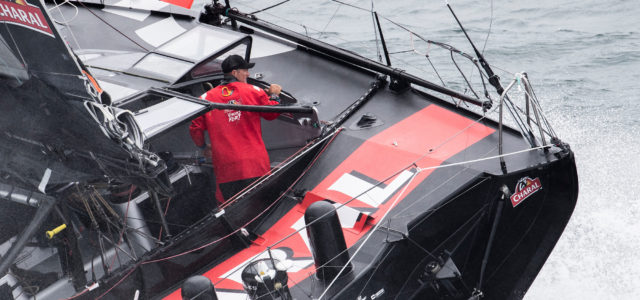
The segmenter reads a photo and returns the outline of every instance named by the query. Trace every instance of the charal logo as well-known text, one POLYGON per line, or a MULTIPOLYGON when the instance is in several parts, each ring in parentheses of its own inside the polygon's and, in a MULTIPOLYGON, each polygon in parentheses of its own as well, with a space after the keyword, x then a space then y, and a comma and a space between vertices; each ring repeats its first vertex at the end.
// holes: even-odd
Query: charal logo
POLYGON ((8 23, 20 26, 54 37, 51 27, 47 23, 44 15, 39 6, 33 5, 27 2, 27 0, 0 0, 0 23, 8 23))
POLYGON ((514 193, 510 198, 513 206, 514 207, 521 203, 526 199, 538 191, 542 189, 542 187, 539 178, 532 179, 529 177, 522 177, 516 185, 514 193))

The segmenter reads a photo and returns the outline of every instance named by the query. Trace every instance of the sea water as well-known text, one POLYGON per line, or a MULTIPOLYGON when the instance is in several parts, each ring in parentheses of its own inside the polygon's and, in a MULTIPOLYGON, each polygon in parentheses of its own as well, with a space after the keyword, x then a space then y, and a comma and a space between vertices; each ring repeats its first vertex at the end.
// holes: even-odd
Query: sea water
MULTIPOLYGON (((543 109, 559 137, 570 144, 576 155, 580 185, 580 192, 577 207, 563 235, 524 299, 640 299, 640 112, 640 0, 613 0, 605 1, 583 0, 551 1, 449 0, 451 5, 476 45, 506 84, 516 72, 526 71, 533 84, 543 109)), ((423 38, 451 44, 468 53, 473 51, 443 1, 408 0, 404 1, 378 1, 373 4, 380 15, 384 34, 391 52, 400 52, 391 55, 392 64, 415 74, 438 80, 424 54, 433 53, 433 61, 439 54, 387 19, 406 27, 423 38)), ((373 59, 379 59, 371 13, 329 0, 292 0, 282 5, 255 15, 271 22, 351 50, 373 59)), ((245 12, 252 12, 279 2, 280 0, 247 1, 231 0, 232 5, 245 12)), ((344 0, 344 2, 370 11, 372 0, 344 0)), ((463 68, 470 69, 469 64, 461 64, 463 68)))

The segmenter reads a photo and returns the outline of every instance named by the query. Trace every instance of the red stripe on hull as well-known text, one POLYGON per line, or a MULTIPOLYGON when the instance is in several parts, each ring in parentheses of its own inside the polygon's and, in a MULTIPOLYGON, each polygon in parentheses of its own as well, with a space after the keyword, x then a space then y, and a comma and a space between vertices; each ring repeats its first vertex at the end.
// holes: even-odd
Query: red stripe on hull
MULTIPOLYGON (((304 208, 313 201, 328 199, 340 203, 345 203, 353 198, 340 190, 336 184, 342 179, 356 178, 348 175, 355 171, 377 181, 385 180, 403 168, 415 162, 418 167, 424 168, 438 165, 494 132, 494 130, 436 105, 430 105, 378 134, 366 141, 308 194, 308 199, 290 211, 261 237, 266 240, 260 245, 254 245, 240 252, 204 274, 220 289, 242 290, 242 285, 238 280, 225 279, 218 283, 225 275, 237 268, 236 278, 240 279, 241 265, 266 249, 266 245, 271 245, 289 234, 293 233, 302 221, 304 208)), ((386 212, 392 208, 392 200, 381 203, 370 202, 376 196, 391 200, 407 184, 406 174, 387 179, 385 187, 379 187, 378 194, 371 197, 365 196, 363 201, 355 200, 349 203, 349 207, 378 207, 362 230, 345 230, 344 233, 348 248, 352 246, 369 231, 371 227, 386 212), (393 181, 405 183, 398 186, 393 181)), ((290 286, 307 278, 315 269, 311 253, 305 242, 306 234, 304 231, 271 248, 277 250, 284 248, 292 250, 294 254, 288 258, 296 263, 294 272, 289 270, 290 286)), ((433 171, 427 170, 416 175, 406 188, 403 199, 433 171)), ((180 299, 179 289, 165 299, 180 299)))

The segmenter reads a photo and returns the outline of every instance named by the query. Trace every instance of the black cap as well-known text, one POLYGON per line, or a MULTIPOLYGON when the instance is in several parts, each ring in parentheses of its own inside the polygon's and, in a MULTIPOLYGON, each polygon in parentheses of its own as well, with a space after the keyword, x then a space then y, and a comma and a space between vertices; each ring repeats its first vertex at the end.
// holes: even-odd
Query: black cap
POLYGON ((248 69, 252 68, 255 64, 256 63, 247 63, 241 56, 237 55, 231 55, 224 59, 221 66, 222 66, 222 71, 225 73, 229 73, 233 70, 242 69, 248 69))

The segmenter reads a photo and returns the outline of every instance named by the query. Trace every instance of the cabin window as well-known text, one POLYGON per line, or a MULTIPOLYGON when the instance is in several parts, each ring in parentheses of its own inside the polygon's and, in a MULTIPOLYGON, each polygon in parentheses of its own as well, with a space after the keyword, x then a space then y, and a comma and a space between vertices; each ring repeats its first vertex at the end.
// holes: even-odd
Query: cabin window
POLYGON ((196 78, 214 74, 218 74, 222 73, 222 69, 221 64, 223 60, 227 57, 231 55, 239 55, 246 58, 247 44, 239 44, 228 51, 216 57, 213 57, 205 61, 194 68, 191 72, 192 78, 196 78))
POLYGON ((170 81, 174 81, 186 72, 192 67, 191 63, 165 56, 152 53, 146 56, 135 65, 134 69, 160 78, 164 78, 170 81))

